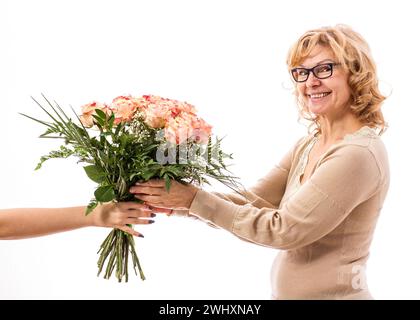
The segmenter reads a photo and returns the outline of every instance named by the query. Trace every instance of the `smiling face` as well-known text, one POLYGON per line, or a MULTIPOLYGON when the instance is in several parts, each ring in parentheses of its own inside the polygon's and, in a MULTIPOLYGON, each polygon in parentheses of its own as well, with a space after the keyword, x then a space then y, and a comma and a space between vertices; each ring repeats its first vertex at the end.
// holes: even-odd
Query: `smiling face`
MULTIPOLYGON (((297 90, 300 100, 308 107, 308 111, 316 115, 330 115, 332 116, 342 114, 345 110, 351 96, 351 90, 348 84, 348 73, 344 71, 341 65, 334 65, 331 77, 324 79, 319 79, 314 76, 313 72, 310 73, 306 82, 297 83, 297 90)), ((321 64, 330 63, 337 63, 333 53, 328 47, 318 45, 314 47, 311 53, 298 67, 308 68, 309 69, 321 64)))

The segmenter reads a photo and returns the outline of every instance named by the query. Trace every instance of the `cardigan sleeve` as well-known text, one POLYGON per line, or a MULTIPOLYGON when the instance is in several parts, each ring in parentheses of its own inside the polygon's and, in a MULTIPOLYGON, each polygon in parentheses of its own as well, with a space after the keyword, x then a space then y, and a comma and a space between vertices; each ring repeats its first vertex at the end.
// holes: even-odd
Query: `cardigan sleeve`
POLYGON ((250 203, 240 205, 221 199, 215 195, 202 190, 198 191, 189 211, 200 218, 229 231, 244 240, 268 247, 280 249, 292 249, 307 245, 319 239, 336 228, 355 207, 372 196, 379 189, 380 179, 380 171, 374 156, 369 149, 355 145, 342 145, 322 158, 312 176, 279 208, 275 209, 268 207, 257 208, 250 203))

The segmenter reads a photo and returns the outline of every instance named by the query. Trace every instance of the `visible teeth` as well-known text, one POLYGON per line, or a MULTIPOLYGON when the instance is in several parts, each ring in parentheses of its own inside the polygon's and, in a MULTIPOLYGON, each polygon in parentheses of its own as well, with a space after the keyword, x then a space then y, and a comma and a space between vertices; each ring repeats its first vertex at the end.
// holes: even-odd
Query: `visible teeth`
POLYGON ((312 94, 311 93, 310 98, 321 98, 329 94, 330 93, 320 93, 318 94, 312 94))

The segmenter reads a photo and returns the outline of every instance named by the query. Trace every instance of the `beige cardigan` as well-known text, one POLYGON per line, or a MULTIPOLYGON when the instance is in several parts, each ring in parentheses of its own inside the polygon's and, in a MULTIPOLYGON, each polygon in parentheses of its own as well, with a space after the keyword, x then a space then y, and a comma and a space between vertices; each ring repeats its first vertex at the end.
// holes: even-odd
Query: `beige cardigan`
POLYGON ((368 299, 372 298, 367 287, 365 277, 365 268, 376 223, 389 187, 390 177, 386 148, 374 129, 365 126, 354 133, 346 135, 344 139, 333 145, 321 156, 309 178, 302 186, 299 179, 304 171, 309 150, 315 137, 311 135, 301 138, 279 163, 253 187, 243 193, 246 195, 210 193, 200 189, 196 195, 190 208, 190 214, 226 230, 243 239, 267 247, 281 249, 273 264, 271 278, 273 299, 368 299))

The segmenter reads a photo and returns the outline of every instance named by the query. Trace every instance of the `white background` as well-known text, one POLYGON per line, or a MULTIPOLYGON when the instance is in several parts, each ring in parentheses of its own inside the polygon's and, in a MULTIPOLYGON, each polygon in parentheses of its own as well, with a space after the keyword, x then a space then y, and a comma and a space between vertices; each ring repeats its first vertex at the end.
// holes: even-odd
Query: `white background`
MULTIPOLYGON (((1 54, 0 207, 51 207, 83 205, 90 199, 94 185, 87 180, 81 167, 71 160, 52 160, 40 171, 33 170, 40 156, 58 146, 54 141, 37 139, 45 128, 20 116, 18 112, 45 117, 29 97, 44 93, 64 106, 78 106, 93 100, 108 101, 121 94, 155 94, 193 103, 219 136, 226 135, 224 148, 235 155, 234 170, 248 187, 271 168, 307 129, 297 122, 297 115, 285 62, 288 47, 307 29, 344 22, 361 33, 370 44, 377 63, 383 92, 391 95, 382 109, 390 127, 383 137, 388 150, 391 167, 391 186, 376 231, 368 267, 369 286, 376 299, 419 299, 420 237, 418 128, 420 115, 418 99, 419 90, 418 35, 420 24, 414 1, 298 1, 219 1, 83 1, 11 0, 2 2, 0 9, 1 54)), ((96 277, 96 251, 109 230, 90 228, 33 239, 0 242, 0 299, 193 299, 268 299, 270 295, 269 272, 276 251, 243 242, 224 231, 211 228, 199 222, 162 216, 156 219, 155 225, 140 228, 146 238, 137 240, 139 255, 147 277, 144 282, 133 277, 127 285, 96 277)))

